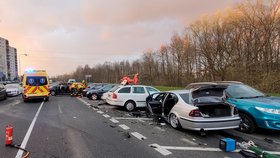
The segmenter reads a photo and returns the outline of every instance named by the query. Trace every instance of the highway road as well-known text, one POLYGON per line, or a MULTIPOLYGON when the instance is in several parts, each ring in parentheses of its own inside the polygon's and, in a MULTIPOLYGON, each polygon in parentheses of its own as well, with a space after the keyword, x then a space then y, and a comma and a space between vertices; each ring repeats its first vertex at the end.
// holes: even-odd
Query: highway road
POLYGON ((138 112, 130 113, 125 111, 120 108, 103 104, 103 101, 90 101, 86 98, 80 98, 65 96, 61 96, 51 97, 49 101, 36 100, 24 103, 20 96, 8 98, 6 101, 0 101, 0 142, 4 143, 0 147, 0 157, 9 158, 20 157, 25 154, 15 148, 6 147, 4 144, 5 140, 5 128, 10 123, 14 128, 13 143, 23 147, 30 152, 30 158, 65 158, 92 158, 96 157, 100 158, 149 157, 171 157, 220 158, 236 158, 243 157, 237 152, 228 153, 219 150, 218 145, 221 138, 229 137, 235 139, 240 142, 244 140, 253 140, 260 148, 280 154, 280 144, 276 144, 280 141, 279 132, 272 131, 260 130, 256 133, 252 134, 246 134, 233 130, 207 132, 206 136, 202 136, 197 132, 186 130, 176 130, 172 128, 158 119, 152 118, 147 118, 144 111, 139 110, 138 112), (276 141, 273 143, 264 141, 265 137, 276 141))

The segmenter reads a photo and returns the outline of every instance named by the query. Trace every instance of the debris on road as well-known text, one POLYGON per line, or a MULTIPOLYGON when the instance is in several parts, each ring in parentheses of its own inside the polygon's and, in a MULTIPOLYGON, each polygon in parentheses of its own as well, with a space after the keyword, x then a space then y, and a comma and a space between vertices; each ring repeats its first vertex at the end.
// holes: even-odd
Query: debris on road
POLYGON ((129 132, 124 132, 124 136, 127 138, 131 138, 131 136, 129 132))
POLYGON ((269 143, 272 144, 280 144, 280 142, 273 140, 269 138, 265 138, 264 140, 269 143))
POLYGON ((115 125, 110 125, 110 127, 114 128, 118 127, 115 125))

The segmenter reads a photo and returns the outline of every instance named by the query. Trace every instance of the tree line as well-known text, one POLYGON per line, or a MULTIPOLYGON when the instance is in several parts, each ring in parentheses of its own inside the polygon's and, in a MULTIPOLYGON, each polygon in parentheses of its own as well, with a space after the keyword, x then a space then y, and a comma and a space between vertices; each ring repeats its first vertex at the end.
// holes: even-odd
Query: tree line
POLYGON ((175 86, 184 87, 188 84, 193 82, 234 80, 243 82, 267 92, 280 92, 280 21, 279 0, 248 0, 233 7, 233 8, 217 12, 213 15, 207 15, 199 19, 185 28, 181 33, 175 33, 171 38, 169 43, 163 44, 156 50, 150 49, 145 50, 140 58, 133 61, 108 62, 92 67, 88 65, 78 67, 73 73, 57 76, 56 79, 61 80, 65 80, 69 78, 74 78, 78 80, 83 80, 86 75, 92 75, 91 80, 95 82, 102 82, 119 83, 120 78, 124 75, 139 73, 139 79, 141 84, 156 85, 175 86))

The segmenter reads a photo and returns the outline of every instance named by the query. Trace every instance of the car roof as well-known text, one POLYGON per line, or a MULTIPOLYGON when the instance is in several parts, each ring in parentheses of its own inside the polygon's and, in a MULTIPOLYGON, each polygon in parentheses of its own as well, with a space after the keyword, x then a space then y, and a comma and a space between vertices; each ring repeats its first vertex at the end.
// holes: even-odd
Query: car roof
POLYGON ((222 85, 227 86, 235 84, 243 84, 242 82, 236 81, 215 81, 211 82, 203 82, 191 83, 185 87, 185 89, 198 88, 201 86, 214 85, 222 85))
POLYGON ((169 92, 176 93, 177 94, 190 93, 190 90, 183 89, 181 90, 176 90, 166 91, 169 92))

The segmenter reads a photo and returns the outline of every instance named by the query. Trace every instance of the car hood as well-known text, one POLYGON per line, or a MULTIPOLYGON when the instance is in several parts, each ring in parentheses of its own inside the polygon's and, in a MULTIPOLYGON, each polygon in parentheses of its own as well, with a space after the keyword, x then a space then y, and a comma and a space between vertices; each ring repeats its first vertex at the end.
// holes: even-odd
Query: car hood
POLYGON ((267 108, 271 107, 274 108, 280 108, 280 97, 276 97, 270 96, 272 97, 267 96, 267 97, 252 98, 246 99, 234 99, 241 104, 246 105, 250 105, 259 106, 267 108))
POLYGON ((7 88, 6 91, 18 91, 20 89, 16 88, 7 88))

